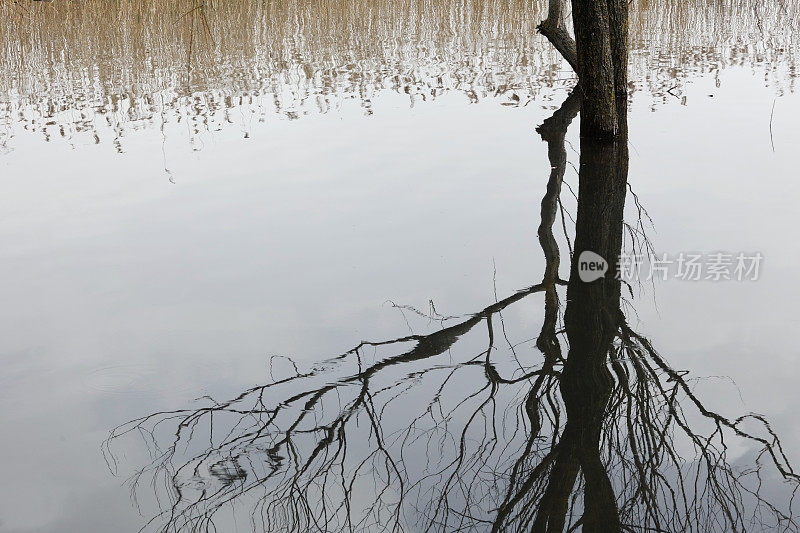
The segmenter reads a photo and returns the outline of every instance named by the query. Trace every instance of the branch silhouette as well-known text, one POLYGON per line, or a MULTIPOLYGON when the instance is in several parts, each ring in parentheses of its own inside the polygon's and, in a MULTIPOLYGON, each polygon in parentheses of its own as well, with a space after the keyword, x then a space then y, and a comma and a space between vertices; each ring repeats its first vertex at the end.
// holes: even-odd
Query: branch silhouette
MULTIPOLYGON (((537 130, 547 145, 551 167, 537 233, 546 262, 543 280, 462 318, 430 316, 442 326, 436 331, 379 341, 365 341, 303 373, 292 362, 290 374, 221 402, 207 397, 202 407, 153 413, 114 428, 103 448, 111 468, 117 472, 117 443, 129 435, 143 438, 153 460, 130 478, 132 494, 154 493, 161 507, 143 528, 165 531, 216 531, 228 514, 246 513, 254 531, 631 531, 798 531, 791 503, 800 481, 767 419, 754 413, 731 419, 711 409, 694 393, 688 374, 674 370, 645 337, 631 328, 621 309, 620 281, 609 275, 589 284, 579 280, 577 256, 588 248, 608 259, 610 273, 615 271, 626 227, 623 214, 627 189, 627 130, 618 142, 600 144, 581 139, 577 217, 568 282, 559 277, 561 256, 553 228, 560 212, 567 237, 560 196, 567 163, 564 137, 581 104, 576 90, 537 130), (544 315, 535 344, 510 342, 503 313, 513 307, 542 295, 544 315), (734 440, 755 450, 752 464, 744 468, 733 465, 728 452, 734 440), (771 471, 787 484, 787 504, 777 503, 765 493, 771 471), (560 305, 565 285, 567 305, 560 305)), ((644 212, 636 199, 638 217, 644 212)))

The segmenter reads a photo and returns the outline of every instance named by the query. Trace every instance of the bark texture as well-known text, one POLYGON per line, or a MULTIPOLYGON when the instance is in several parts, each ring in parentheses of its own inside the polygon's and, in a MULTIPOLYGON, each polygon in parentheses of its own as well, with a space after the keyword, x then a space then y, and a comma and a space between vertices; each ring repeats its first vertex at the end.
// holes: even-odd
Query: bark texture
POLYGON ((564 22, 564 0, 550 0, 548 16, 537 28, 552 44, 579 75, 583 93, 581 128, 581 135, 597 138, 612 138, 619 135, 616 99, 627 99, 628 27, 628 5, 626 0, 572 0, 572 16, 576 39, 572 38, 564 22))
POLYGON ((538 31, 544 35, 559 52, 576 72, 579 72, 579 67, 576 48, 576 43, 565 27, 564 18, 564 6, 561 0, 550 0, 548 11, 548 17, 537 27, 538 31))
POLYGON ((581 115, 581 136, 608 139, 619 135, 619 129, 616 100, 627 96, 628 24, 628 8, 626 0, 572 0, 572 15, 575 37, 574 43, 563 25, 563 6, 560 0, 551 0, 548 17, 539 27, 540 32, 547 37, 578 73, 583 92, 581 115))
POLYGON ((609 10, 609 28, 614 74, 614 84, 615 96, 617 100, 627 98, 628 41, 629 19, 627 0, 608 0, 609 10))

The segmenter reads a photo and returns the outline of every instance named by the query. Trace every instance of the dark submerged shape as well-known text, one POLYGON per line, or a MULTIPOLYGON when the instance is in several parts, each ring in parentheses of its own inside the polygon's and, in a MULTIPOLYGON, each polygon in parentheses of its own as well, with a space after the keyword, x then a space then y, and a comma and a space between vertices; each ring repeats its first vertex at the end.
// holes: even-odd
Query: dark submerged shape
MULTIPOLYGON (((566 508, 577 477, 580 473, 585 481, 583 531, 620 531, 620 521, 613 490, 600 454, 600 441, 607 405, 613 391, 614 381, 608 366, 608 356, 621 320, 620 301, 620 282, 615 276, 617 259, 622 252, 624 208, 628 169, 627 132, 623 121, 620 136, 611 142, 601 142, 585 136, 581 138, 578 206, 574 254, 571 266, 564 323, 569 344, 569 350, 560 379, 560 387, 567 414, 567 420, 557 451, 549 485, 542 499, 533 531, 563 531, 566 508), (609 274, 591 283, 582 282, 578 275, 578 256, 585 250, 593 251, 609 261, 609 274)), ((618 117, 624 119, 626 102, 621 99, 618 117)))
POLYGON ((673 370, 645 338, 630 328, 621 309, 622 290, 614 275, 619 254, 626 246, 647 246, 640 217, 647 216, 634 194, 637 223, 624 222, 624 205, 629 186, 625 100, 617 100, 618 136, 611 142, 581 137, 578 206, 568 282, 559 279, 560 251, 553 230, 559 216, 567 229, 560 195, 567 162, 564 135, 581 104, 581 92, 576 90, 538 130, 548 149, 551 167, 537 235, 547 263, 542 281, 462 318, 426 315, 442 325, 432 332, 361 344, 309 372, 299 372, 247 390, 227 401, 208 400, 204 407, 156 413, 124 424, 113 431, 104 447, 113 468, 117 465, 111 446, 126 435, 141 435, 151 450, 153 461, 130 478, 135 496, 155 490, 162 508, 146 526, 164 531, 221 531, 229 509, 246 509, 255 531, 643 531, 799 531, 790 507, 761 496, 767 465, 788 483, 787 498, 796 492, 798 479, 767 422, 754 413, 731 420, 707 408, 693 392, 686 374, 673 370), (538 293, 543 295, 544 317, 534 350, 526 351, 508 340, 503 312, 538 293), (610 262, 606 276, 590 283, 581 282, 577 272, 578 255, 590 249, 610 262), (727 446, 735 438, 755 448, 751 466, 740 470, 728 463, 727 446), (561 323, 559 287, 566 284, 566 305, 561 323), (504 357, 501 336, 507 341, 504 357))

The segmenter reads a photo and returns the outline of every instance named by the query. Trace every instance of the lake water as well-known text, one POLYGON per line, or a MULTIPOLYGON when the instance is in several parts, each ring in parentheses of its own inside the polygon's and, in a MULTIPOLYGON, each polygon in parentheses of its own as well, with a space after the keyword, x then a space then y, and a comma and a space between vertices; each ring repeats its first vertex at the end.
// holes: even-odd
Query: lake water
MULTIPOLYGON (((335 0, 234 5, 94 0, 80 4, 58 1, 0 5, 0 320, 0 452, 4 463, 0 494, 0 532, 137 531, 155 514, 146 481, 138 510, 125 479, 150 461, 145 436, 112 442, 112 466, 104 443, 113 428, 149 413, 197 407, 205 395, 222 401, 274 378, 290 356, 302 372, 367 340, 378 341, 438 330, 442 316, 466 316, 541 280, 546 264, 536 234, 551 165, 537 127, 562 104, 577 79, 535 28, 547 10, 542 2, 335 0)), ((653 221, 643 225, 657 253, 762 254, 758 280, 645 282, 628 293, 628 319, 678 370, 690 370, 708 405, 730 417, 753 411, 767 415, 793 461, 800 461, 798 316, 800 249, 795 240, 800 223, 798 58, 800 13, 791 2, 651 0, 631 3, 629 184, 653 221)), ((541 300, 526 299, 503 313, 508 344, 531 353, 543 319, 541 300)), ((568 163, 562 194, 566 226, 573 226, 579 145, 577 120, 566 135, 568 163)), ((634 225, 638 214, 629 197, 625 220, 634 225)), ((570 244, 556 223, 563 258, 570 244)), ((563 260, 560 277, 569 277, 569 261, 563 260)), ((465 339, 467 352, 484 341, 465 339)), ((733 460, 748 451, 733 447, 733 460)))

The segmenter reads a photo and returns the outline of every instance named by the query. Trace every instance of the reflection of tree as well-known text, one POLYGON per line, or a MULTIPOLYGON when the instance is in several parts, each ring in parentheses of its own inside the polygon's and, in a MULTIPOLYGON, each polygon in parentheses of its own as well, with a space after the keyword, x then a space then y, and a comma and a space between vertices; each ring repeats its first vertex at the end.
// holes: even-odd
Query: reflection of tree
POLYGON ((559 278, 560 254, 553 231, 566 164, 563 135, 581 105, 577 96, 570 96, 561 108, 537 130, 548 144, 551 168, 538 235, 547 262, 543 280, 464 318, 443 318, 441 330, 376 342, 362 342, 347 352, 304 374, 294 367, 292 375, 245 391, 224 403, 209 399, 204 407, 157 413, 126 423, 113 431, 105 449, 126 435, 139 434, 149 443, 154 462, 131 478, 134 490, 154 489, 165 505, 151 523, 167 530, 212 530, 229 507, 248 509, 255 531, 429 531, 688 531, 799 530, 790 511, 762 496, 763 464, 771 464, 795 491, 798 480, 769 424, 757 414, 731 419, 709 410, 695 394, 686 375, 671 368, 646 338, 630 328, 620 308, 620 283, 611 276, 586 284, 576 275, 579 251, 591 249, 608 259, 613 273, 623 240, 623 211, 627 187, 627 134, 612 144, 581 140, 577 222, 568 283, 559 278), (533 350, 508 340, 503 312, 537 294, 544 295, 544 320, 533 350), (728 450, 735 440, 758 448, 751 468, 739 470, 729 463, 728 450), (558 287, 566 284, 567 305, 562 318, 558 287))

